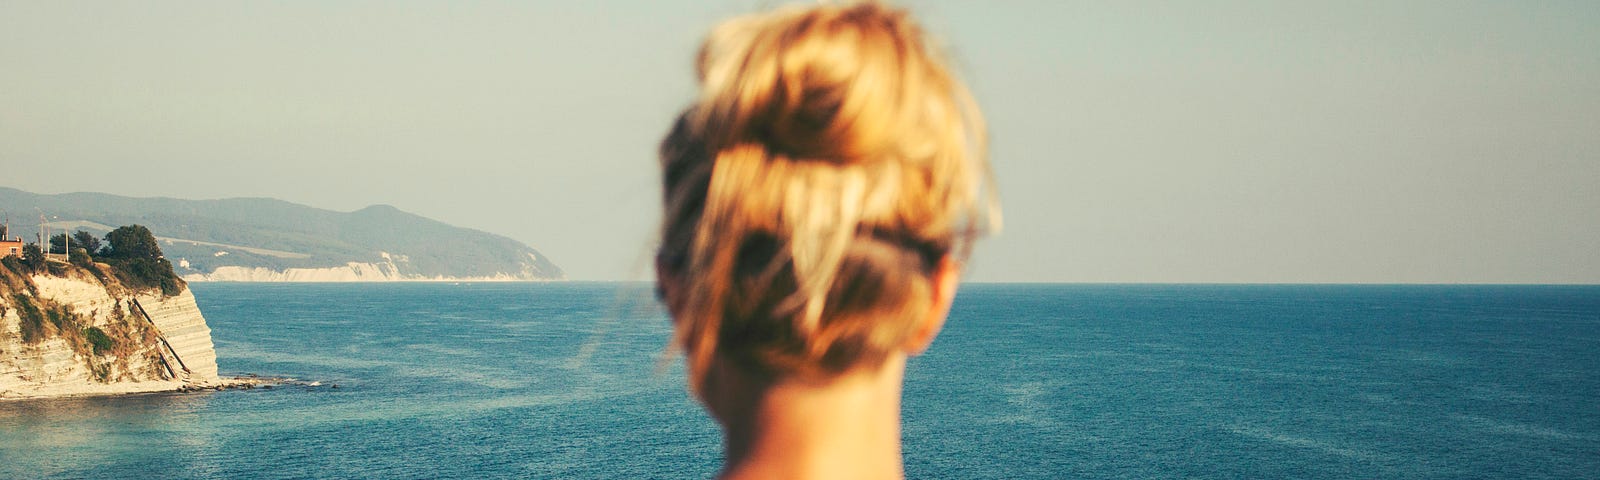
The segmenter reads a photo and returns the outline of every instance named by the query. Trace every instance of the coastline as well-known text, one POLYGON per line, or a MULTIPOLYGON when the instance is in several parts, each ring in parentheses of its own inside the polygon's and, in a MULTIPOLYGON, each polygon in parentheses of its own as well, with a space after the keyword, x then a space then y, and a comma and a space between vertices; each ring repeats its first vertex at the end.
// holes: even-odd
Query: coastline
MULTIPOLYGON (((180 276, 187 282, 290 282, 301 283, 324 282, 443 282, 538 281, 557 281, 566 280, 564 275, 552 277, 542 276, 526 267, 519 273, 498 272, 492 275, 474 276, 428 276, 412 273, 404 273, 392 260, 381 263, 350 262, 342 266, 276 269, 261 267, 223 266, 208 273, 188 271, 180 276)), ((177 267, 187 270, 190 265, 187 261, 180 259, 177 267)))
POLYGON ((285 284, 302 283, 563 283, 572 281, 564 278, 552 279, 537 279, 506 277, 427 277, 380 279, 338 279, 332 280, 310 279, 215 279, 200 277, 189 278, 185 276, 184 280, 189 283, 209 284, 222 283, 281 283, 285 284))
POLYGON ((191 382, 178 380, 161 381, 128 382, 109 384, 59 385, 27 391, 10 390, 0 391, 0 402, 12 401, 43 400, 94 397, 112 397, 158 393, 188 393, 237 389, 246 390, 257 388, 267 388, 288 383, 290 379, 271 377, 244 376, 221 378, 213 381, 191 382))

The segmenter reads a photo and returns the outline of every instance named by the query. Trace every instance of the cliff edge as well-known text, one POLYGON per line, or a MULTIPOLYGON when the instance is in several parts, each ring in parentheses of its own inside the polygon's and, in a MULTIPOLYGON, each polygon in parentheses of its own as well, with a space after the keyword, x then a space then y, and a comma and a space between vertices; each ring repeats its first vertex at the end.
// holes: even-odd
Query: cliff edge
POLYGON ((0 399, 119 394, 221 387, 230 382, 219 378, 211 332, 189 289, 179 283, 176 293, 158 288, 130 288, 119 280, 115 268, 107 264, 90 262, 52 263, 39 272, 11 268, 16 262, 8 262, 0 271, 0 399))

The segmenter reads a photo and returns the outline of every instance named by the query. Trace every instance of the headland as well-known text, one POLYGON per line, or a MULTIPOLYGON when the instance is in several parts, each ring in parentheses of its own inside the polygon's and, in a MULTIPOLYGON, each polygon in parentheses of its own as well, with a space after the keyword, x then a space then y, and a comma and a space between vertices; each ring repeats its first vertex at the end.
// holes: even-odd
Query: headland
POLYGON ((30 243, 18 254, 1 251, 0 264, 0 399, 17 399, 215 389, 259 384, 259 378, 220 378, 210 329, 186 283, 175 275, 148 229, 134 224, 107 233, 105 245, 81 231, 74 239, 61 233, 49 248, 30 243))

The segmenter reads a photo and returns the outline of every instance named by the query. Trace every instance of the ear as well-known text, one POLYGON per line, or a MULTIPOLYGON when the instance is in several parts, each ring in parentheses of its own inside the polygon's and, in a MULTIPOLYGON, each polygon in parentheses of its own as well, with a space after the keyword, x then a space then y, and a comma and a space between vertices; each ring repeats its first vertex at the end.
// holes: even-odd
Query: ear
POLYGON ((929 309, 904 346, 905 350, 913 356, 925 351, 932 343, 944 324, 946 320, 958 287, 960 274, 959 265, 952 257, 947 255, 941 260, 937 269, 932 278, 932 301, 929 305, 929 309))

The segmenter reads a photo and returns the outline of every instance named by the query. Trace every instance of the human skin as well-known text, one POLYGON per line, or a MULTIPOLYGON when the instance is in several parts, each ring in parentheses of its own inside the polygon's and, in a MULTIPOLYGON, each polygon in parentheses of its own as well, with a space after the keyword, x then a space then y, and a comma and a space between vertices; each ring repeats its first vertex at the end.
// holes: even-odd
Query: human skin
MULTIPOLYGON (((946 257, 934 274, 934 302, 918 323, 916 332, 879 364, 853 367, 834 377, 820 380, 762 375, 721 355, 710 363, 704 383, 695 395, 722 427, 724 434, 725 464, 719 479, 895 479, 904 477, 900 438, 901 404, 905 365, 909 357, 927 350, 945 321, 960 277, 956 262, 946 257)), ((675 287, 663 278, 663 289, 670 305, 675 287)))

